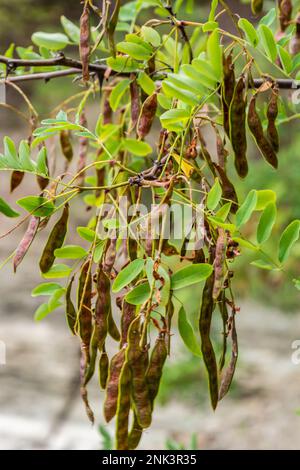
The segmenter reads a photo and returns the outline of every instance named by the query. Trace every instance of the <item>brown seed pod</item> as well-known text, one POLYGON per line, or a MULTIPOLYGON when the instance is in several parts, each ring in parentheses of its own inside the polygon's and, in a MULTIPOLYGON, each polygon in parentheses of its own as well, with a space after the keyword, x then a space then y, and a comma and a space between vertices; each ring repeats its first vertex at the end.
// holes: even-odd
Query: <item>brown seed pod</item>
POLYGON ((213 162, 212 158, 207 148, 207 146, 204 138, 201 131, 200 127, 197 127, 196 129, 198 138, 200 143, 201 149, 200 157, 204 160, 206 161, 208 167, 214 176, 215 177, 216 176, 213 162))
POLYGON ((219 165, 215 164, 214 163, 215 168, 217 171, 222 189, 222 194, 223 198, 233 202, 233 203, 230 210, 232 213, 236 213, 238 209, 238 200, 235 188, 229 179, 226 173, 219 165))
POLYGON ((218 304, 221 315, 223 327, 222 336, 223 334, 223 343, 222 352, 219 363, 219 368, 221 372, 223 368, 225 364, 225 363, 227 348, 227 334, 228 312, 225 294, 224 290, 221 296, 221 300, 218 304))
POLYGON ((127 362, 125 362, 122 368, 119 381, 118 396, 117 410, 116 417, 116 450, 128 450, 128 427, 129 423, 130 403, 131 376, 131 370, 127 362))
POLYGON ((228 152, 225 147, 224 141, 221 136, 217 128, 216 127, 214 128, 216 135, 216 142, 217 150, 218 162, 219 166, 223 169, 225 169, 226 161, 228 156, 228 152))
POLYGON ((125 349, 123 348, 112 358, 110 363, 108 381, 107 379, 106 395, 104 403, 104 417, 108 423, 115 415, 117 410, 118 392, 118 387, 119 379, 122 368, 125 361, 125 349))
POLYGON ((112 122, 112 109, 109 102, 110 91, 106 92, 105 92, 104 96, 103 105, 103 112, 102 110, 103 116, 103 123, 104 125, 108 124, 112 122))
POLYGON ((25 173, 20 171, 14 170, 11 175, 10 187, 10 191, 12 192, 20 185, 23 180, 25 173))
POLYGON ((80 18, 80 57, 82 64, 82 73, 83 81, 89 81, 89 64, 90 46, 89 42, 90 34, 90 30, 89 11, 88 4, 86 1, 85 3, 82 14, 80 18))
POLYGON ((127 303, 125 299, 123 299, 121 307, 122 311, 121 316, 121 340, 120 347, 123 347, 127 342, 128 329, 135 316, 135 312, 136 308, 135 306, 128 303, 127 303))
POLYGON ((253 14, 257 15, 261 13, 263 9, 263 0, 251 0, 251 7, 253 14))
POLYGON ((226 134, 230 137, 229 122, 229 110, 231 102, 233 97, 235 85, 235 78, 234 65, 232 62, 232 50, 226 58, 223 54, 223 75, 222 94, 223 116, 223 123, 226 134))
POLYGON ((220 228, 218 230, 218 237, 216 243, 215 255, 214 266, 214 279, 213 292, 212 296, 214 301, 217 301, 222 291, 227 272, 225 263, 226 259, 227 239, 226 233, 224 229, 220 228))
POLYGON ((157 103, 157 94, 156 92, 151 95, 147 97, 142 106, 142 107, 137 124, 137 134, 140 139, 144 139, 144 137, 150 132, 156 113, 158 101, 157 103))
POLYGON ((86 363, 88 364, 90 359, 89 350, 92 333, 92 317, 91 308, 92 286, 92 279, 90 267, 90 260, 87 260, 82 266, 80 273, 78 285, 77 299, 78 313, 77 318, 78 316, 79 329, 78 333, 82 341, 83 348, 86 354, 86 363))
POLYGON ((69 131, 64 130, 60 132, 60 143, 62 152, 66 159, 68 163, 72 161, 73 155, 73 150, 70 138, 70 134, 69 131))
POLYGON ((86 350, 84 344, 81 344, 81 349, 80 370, 80 378, 81 384, 80 391, 81 397, 85 406, 86 413, 88 417, 92 424, 94 424, 94 414, 90 406, 88 398, 88 393, 86 388, 84 384, 84 381, 85 373, 87 365, 87 361, 86 350))
POLYGON ((289 50, 292 56, 294 56, 300 53, 300 13, 299 13, 296 18, 296 31, 293 37, 291 38, 289 46, 289 50))
POLYGON ((150 357, 149 364, 148 368, 146 372, 146 380, 148 387, 150 399, 153 407, 154 401, 158 393, 160 382, 162 375, 163 367, 167 357, 168 353, 165 339, 165 335, 161 333, 157 339, 154 346, 150 357))
POLYGON ((69 205, 65 204, 62 214, 60 218, 54 226, 50 234, 44 249, 39 263, 40 269, 42 273, 46 273, 52 266, 55 260, 55 255, 54 253, 56 249, 60 248, 63 244, 67 231, 68 222, 69 214, 69 205))
POLYGON ((73 275, 70 280, 67 287, 65 296, 66 302, 66 320, 69 327, 73 335, 77 334, 76 333, 75 328, 77 318, 76 311, 75 307, 71 299, 71 291, 75 276, 73 275))
POLYGON ((267 110, 268 125, 267 130, 267 136, 275 152, 278 152, 279 148, 279 137, 278 132, 276 126, 276 121, 278 114, 278 106, 279 90, 277 86, 273 86, 267 110))
POLYGON ((232 100, 229 111, 230 129, 230 138, 235 156, 235 165, 238 175, 242 178, 246 177, 248 170, 248 165, 246 157, 247 146, 246 133, 246 110, 245 87, 245 81, 244 76, 241 76, 236 84, 232 100))
POLYGON ((258 147, 266 161, 272 166, 276 169, 278 166, 278 161, 277 156, 272 146, 266 138, 264 134, 260 118, 256 110, 256 95, 254 95, 250 101, 248 112, 248 124, 249 128, 255 139, 258 147))
POLYGON ((112 314, 112 310, 111 308, 108 314, 108 331, 111 337, 116 341, 120 341, 121 336, 119 331, 112 314))
POLYGON ((286 30, 290 23, 292 15, 292 11, 293 7, 292 2, 291 0, 278 0, 279 16, 280 28, 283 33, 286 30))
POLYGON ((140 113, 140 90, 137 82, 136 75, 137 74, 132 73, 130 77, 131 78, 130 87, 131 112, 131 129, 135 129, 140 113))
POLYGON ((29 249, 36 235, 39 225, 40 221, 40 217, 31 216, 28 227, 22 239, 17 248, 16 253, 13 260, 13 265, 14 271, 15 273, 18 266, 21 262, 29 249))
POLYGON ((131 451, 132 450, 136 449, 139 444, 140 441, 143 433, 143 429, 139 424, 136 414, 134 412, 134 417, 132 427, 129 434, 128 439, 128 447, 131 451))
POLYGON ((235 313, 234 311, 229 320, 230 322, 230 332, 232 343, 232 350, 230 362, 227 369, 225 370, 223 375, 222 375, 219 393, 219 400, 221 400, 227 393, 230 387, 233 378, 238 357, 238 343, 235 322, 235 313))
POLYGON ((100 386, 104 391, 106 388, 108 378, 109 364, 109 359, 107 354, 105 350, 103 350, 100 356, 99 363, 99 380, 100 386))
POLYGON ((210 337, 210 331, 212 318, 212 314, 214 309, 214 303, 212 295, 214 283, 214 273, 206 280, 203 292, 199 323, 199 328, 201 340, 201 348, 204 362, 208 373, 210 396, 213 409, 216 408, 218 401, 218 372, 215 354, 210 337))
POLYGON ((115 57, 115 46, 114 35, 118 20, 121 3, 121 0, 116 0, 115 4, 114 9, 109 20, 107 30, 109 44, 110 52, 113 57, 115 57))
POLYGON ((112 269, 115 262, 116 256, 116 247, 117 239, 115 238, 111 238, 107 247, 103 263, 103 271, 108 275, 110 275, 112 269))

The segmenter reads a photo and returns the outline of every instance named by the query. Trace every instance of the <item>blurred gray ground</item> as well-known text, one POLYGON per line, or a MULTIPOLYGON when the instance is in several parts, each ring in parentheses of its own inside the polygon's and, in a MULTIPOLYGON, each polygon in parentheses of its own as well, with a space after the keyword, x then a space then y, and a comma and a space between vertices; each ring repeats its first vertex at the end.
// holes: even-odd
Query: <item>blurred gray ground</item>
MULTIPOLYGON (((34 323, 32 315, 40 299, 31 299, 29 292, 40 280, 33 258, 38 259, 40 242, 34 242, 30 255, 26 258, 15 276, 12 275, 11 265, 7 265, 0 273, 0 338, 7 345, 7 364, 0 366, 1 387, 0 392, 0 449, 101 449, 98 431, 89 424, 78 394, 77 376, 78 366, 78 341, 69 334, 62 313, 57 311, 40 323, 34 323)), ((152 427, 144 435, 141 448, 152 449, 164 449, 167 436, 187 444, 193 431, 197 434, 199 448, 210 449, 300 449, 300 417, 295 413, 300 406, 300 365, 294 365, 291 360, 291 344, 296 339, 300 339, 300 315, 284 315, 276 311, 271 311, 252 302, 245 302, 242 306, 238 321, 241 354, 236 374, 236 382, 239 388, 238 396, 225 398, 214 414, 204 402, 197 407, 176 400, 164 407, 156 408, 152 427)), ((91 388, 90 398, 96 413, 97 424, 103 422, 101 408, 104 395, 94 382, 91 388)), ((0 243, 0 257, 2 261, 14 247, 15 240, 21 236, 19 231, 13 238, 0 243)))

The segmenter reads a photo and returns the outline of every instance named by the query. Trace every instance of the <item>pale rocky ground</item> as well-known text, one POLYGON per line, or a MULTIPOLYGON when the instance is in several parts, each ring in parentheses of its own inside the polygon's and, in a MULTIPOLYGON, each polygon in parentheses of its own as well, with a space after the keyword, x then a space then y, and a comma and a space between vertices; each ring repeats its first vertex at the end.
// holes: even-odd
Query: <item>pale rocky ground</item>
MULTIPOLYGON (((1 284, 0 305, 0 339, 6 343, 8 364, 0 366, 1 385, 0 394, 0 449, 101 449, 101 443, 96 428, 91 428, 78 395, 77 373, 78 369, 78 347, 76 338, 72 338, 67 330, 63 316, 59 311, 40 323, 33 323, 32 314, 40 300, 31 298, 29 292, 40 280, 32 258, 37 259, 39 252, 39 241, 32 246, 31 254, 24 261, 17 274, 13 278, 9 264, 0 273, 1 284)), ((291 360, 292 342, 300 337, 300 316, 283 314, 250 302, 243 302, 238 319, 238 326, 240 341, 240 360, 236 375, 236 381, 240 393, 233 398, 226 397, 214 414, 206 404, 191 407, 187 404, 177 400, 155 410, 153 427, 145 434, 140 448, 153 449, 165 448, 166 437, 171 437, 187 444, 193 432, 197 433, 199 449, 300 449, 300 417, 295 413, 300 406, 300 365, 294 365, 291 360)), ((103 423, 101 412, 101 402, 103 395, 94 383, 91 392, 91 400, 96 411, 97 423, 103 423)), ((13 239, 0 244, 0 256, 2 261, 14 244, 13 239)), ((12 238, 19 238, 20 232, 12 238)))

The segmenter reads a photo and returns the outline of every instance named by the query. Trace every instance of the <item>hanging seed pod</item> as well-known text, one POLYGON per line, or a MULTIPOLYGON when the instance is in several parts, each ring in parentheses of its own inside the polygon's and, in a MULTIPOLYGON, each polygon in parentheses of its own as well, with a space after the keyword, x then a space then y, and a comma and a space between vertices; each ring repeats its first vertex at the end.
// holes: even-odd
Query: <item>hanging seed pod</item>
POLYGON ((156 92, 151 95, 147 97, 142 106, 142 107, 137 124, 137 134, 139 139, 143 139, 150 132, 156 113, 158 101, 157 103, 157 94, 156 92))
POLYGON ((251 0, 251 7, 253 14, 257 15, 261 13, 263 9, 263 0, 251 0))
POLYGON ((106 388, 108 378, 109 364, 109 359, 105 349, 103 349, 99 361, 99 380, 100 386, 104 391, 106 388))
POLYGON ((111 238, 106 250, 104 259, 103 264, 103 271, 108 275, 110 275, 112 269, 115 262, 116 256, 116 247, 117 239, 115 238, 111 238))
POLYGON ((121 349, 127 342, 127 340, 128 330, 130 325, 135 316, 135 312, 136 308, 135 306, 128 303, 127 303, 125 299, 124 298, 122 303, 121 324, 121 341, 120 345, 121 349))
POLYGON ((115 31, 118 21, 119 13, 121 4, 121 0, 116 0, 113 12, 112 13, 108 23, 107 31, 109 46, 111 54, 114 58, 116 54, 115 47, 114 35, 115 31))
POLYGON ((216 243, 215 257, 214 266, 214 277, 213 294, 212 296, 214 301, 217 301, 222 291, 225 279, 227 274, 225 262, 226 260, 227 238, 225 230, 219 227, 218 232, 218 237, 216 243))
POLYGON ((103 103, 103 112, 102 110, 103 116, 103 123, 104 125, 108 124, 112 122, 112 109, 109 102, 110 91, 106 92, 105 93, 103 103))
POLYGON ((80 18, 80 58, 82 65, 82 77, 84 82, 89 81, 89 63, 90 47, 89 43, 90 33, 90 28, 89 11, 88 4, 86 1, 83 10, 83 12, 80 18))
POLYGON ((135 450, 139 444, 140 441, 143 433, 143 429, 139 424, 136 414, 134 412, 134 417, 132 427, 129 434, 128 439, 128 448, 131 450, 135 450))
POLYGON ((208 151, 205 140, 200 129, 200 127, 197 127, 196 132, 197 130, 197 134, 200 144, 201 148, 201 152, 200 157, 202 157, 202 159, 206 161, 208 167, 212 173, 214 177, 216 176, 214 166, 213 161, 209 152, 208 151))
POLYGON ((118 398, 116 418, 116 450, 128 450, 128 427, 129 423, 130 403, 131 376, 131 370, 127 362, 125 362, 122 368, 120 376, 118 394, 118 398))
POLYGON ((162 332, 157 339, 153 348, 150 359, 148 368, 146 372, 146 381, 148 386, 149 396, 153 407, 154 401, 158 393, 160 382, 162 375, 163 367, 167 357, 168 353, 166 345, 165 336, 162 332))
POLYGON ((60 132, 60 143, 62 152, 68 163, 69 163, 72 161, 73 155, 73 150, 70 138, 70 134, 69 131, 64 130, 60 132))
POLYGON ((112 313, 112 309, 111 308, 108 314, 108 331, 111 337, 116 341, 120 341, 121 336, 117 326, 114 320, 112 313))
POLYGON ((223 334, 223 343, 222 352, 219 363, 219 368, 221 372, 223 368, 225 364, 225 363, 227 348, 227 325, 229 316, 228 315, 227 305, 226 300, 225 293, 224 290, 221 296, 221 300, 218 304, 221 315, 223 327, 222 336, 223 334))
POLYGON ((69 327, 73 335, 77 334, 76 333, 75 328, 77 318, 76 311, 75 307, 71 299, 71 291, 75 276, 73 275, 70 280, 67 287, 65 296, 66 302, 66 320, 69 327))
POLYGON ((90 266, 90 260, 87 260, 83 265, 80 273, 78 285, 77 300, 78 311, 79 335, 82 341, 82 346, 85 352, 86 356, 86 362, 88 365, 90 359, 89 350, 92 333, 92 317, 91 308, 92 286, 92 280, 90 266))
POLYGON ((136 77, 136 74, 132 73, 130 77, 131 78, 130 87, 131 112, 131 129, 135 129, 140 113, 140 97, 139 88, 136 77))
POLYGON ((115 415, 117 410, 118 392, 118 386, 120 374, 125 360, 125 349, 121 349, 111 360, 109 370, 109 374, 107 382, 106 393, 104 404, 104 416, 106 421, 109 422, 115 415))
POLYGON ((289 25, 291 20, 293 7, 292 2, 291 0, 278 0, 279 16, 280 28, 283 33, 286 30, 289 25))
POLYGON ((20 185, 23 180, 25 173, 20 171, 16 171, 18 170, 14 171, 13 171, 11 175, 10 188, 10 192, 12 192, 20 185))
POLYGON ((17 248, 16 253, 13 260, 13 265, 14 271, 15 273, 18 266, 21 262, 29 249, 36 235, 39 225, 40 221, 40 217, 31 216, 28 227, 22 239, 17 248))
POLYGON ((278 132, 276 126, 276 121, 278 114, 278 106, 279 90, 277 86, 274 86, 272 89, 271 96, 268 104, 267 113, 268 124, 267 131, 267 136, 275 152, 278 152, 279 148, 279 137, 278 132))
POLYGON ((225 147, 224 142, 217 128, 215 126, 216 139, 217 153, 218 159, 218 163, 221 168, 225 170, 226 161, 228 156, 228 152, 225 147))
POLYGON ((68 222, 69 214, 69 205, 65 204, 62 215, 58 221, 54 226, 50 234, 46 244, 43 251, 39 264, 41 272, 44 273, 48 272, 52 266, 55 260, 55 255, 54 253, 56 249, 60 248, 63 244, 67 231, 68 222))
POLYGON ((236 213, 238 209, 238 200, 236 192, 234 187, 230 180, 228 178, 226 173, 219 165, 215 164, 214 164, 216 171, 217 169, 218 177, 219 177, 222 189, 222 196, 223 198, 233 202, 233 203, 230 210, 232 213, 236 213))
POLYGON ((211 327, 212 315, 214 308, 214 304, 212 295, 214 283, 214 273, 206 281, 203 290, 199 326, 201 341, 201 348, 204 362, 208 373, 210 396, 213 409, 216 408, 218 400, 218 372, 215 354, 210 337, 210 331, 211 327))
POLYGON ((278 161, 277 156, 273 148, 269 142, 264 135, 263 128, 258 114, 256 110, 256 95, 254 95, 250 101, 248 112, 248 124, 249 128, 255 139, 258 147, 266 161, 272 166, 276 169, 278 166, 278 161))
POLYGON ((289 46, 289 50, 292 56, 294 56, 300 53, 300 12, 297 16, 296 21, 296 30, 295 35, 291 38, 289 46))
POLYGON ((84 378, 87 365, 87 361, 86 350, 84 344, 82 344, 81 347, 80 371, 80 377, 81 385, 80 389, 81 397, 85 406, 86 413, 88 417, 92 424, 94 424, 94 414, 90 406, 88 398, 88 393, 86 388, 84 384, 84 378))
MULTIPOLYGON (((84 169, 86 165, 88 149, 88 140, 85 136, 80 136, 79 141, 79 157, 77 165, 77 173, 81 172, 77 179, 77 183, 79 186, 83 184, 85 175, 84 169)), ((85 127, 87 126, 87 122, 84 111, 83 113, 82 111, 80 118, 80 125, 85 127)))
MULTIPOLYGON (((37 175, 37 180, 39 187, 41 191, 45 191, 43 190, 48 186, 49 182, 49 178, 39 175, 37 175)), ((49 169, 48 160, 47 156, 45 162, 47 169, 48 169, 47 174, 49 174, 49 169)))
POLYGON ((230 362, 222 377, 221 382, 219 393, 219 400, 221 400, 227 393, 230 387, 234 374, 238 357, 238 343, 235 322, 235 313, 234 311, 230 319, 230 331, 232 343, 232 350, 230 362))
POLYGON ((152 411, 151 402, 148 391, 145 375, 147 367, 147 362, 148 352, 140 348, 141 335, 140 332, 140 315, 134 319, 129 328, 128 335, 128 346, 126 352, 126 359, 130 367, 132 376, 132 396, 134 407, 139 423, 142 428, 146 428, 150 426, 151 422, 151 417, 152 411))
POLYGON ((246 157, 247 146, 246 133, 246 109, 245 88, 245 83, 244 76, 241 76, 236 84, 229 112, 230 128, 230 138, 235 156, 235 165, 238 175, 242 178, 246 177, 248 170, 248 165, 246 157))
POLYGON ((235 86, 235 78, 234 65, 232 62, 232 50, 226 58, 223 54, 223 75, 222 94, 223 116, 223 123, 226 134, 230 137, 229 120, 229 111, 234 92, 235 86))

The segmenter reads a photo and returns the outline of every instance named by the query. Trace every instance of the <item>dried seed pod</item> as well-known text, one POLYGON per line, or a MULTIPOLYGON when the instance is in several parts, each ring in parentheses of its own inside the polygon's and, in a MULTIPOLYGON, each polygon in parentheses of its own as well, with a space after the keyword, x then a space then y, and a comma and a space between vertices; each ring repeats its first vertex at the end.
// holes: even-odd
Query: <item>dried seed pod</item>
POLYGON ((85 352, 86 356, 86 363, 88 364, 90 359, 89 350, 92 333, 92 317, 91 308, 92 286, 92 279, 90 267, 90 260, 87 260, 82 266, 79 278, 78 287, 77 297, 78 313, 77 318, 78 316, 79 329, 78 333, 82 341, 83 348, 85 352))
POLYGON ((216 138, 217 154, 218 158, 218 162, 219 166, 223 169, 225 169, 226 161, 228 156, 228 152, 225 147, 224 141, 221 136, 217 128, 215 127, 216 138))
POLYGON ((69 205, 65 204, 62 214, 60 218, 54 226, 50 234, 44 249, 39 263, 40 269, 42 273, 46 273, 52 266, 55 260, 55 255, 54 253, 56 249, 60 248, 63 244, 67 231, 68 222, 69 214, 69 205))
POLYGON ((201 339, 201 348, 204 362, 208 373, 210 396, 213 409, 216 408, 218 400, 218 372, 215 354, 210 337, 210 331, 212 318, 212 314, 214 309, 214 304, 212 295, 214 283, 214 274, 212 274, 206 281, 203 289, 202 300, 199 323, 199 327, 201 339))
POLYGON ((131 370, 127 362, 125 362, 122 368, 119 381, 118 396, 117 410, 116 417, 116 450, 128 450, 128 427, 129 423, 130 403, 131 376, 131 370))
POLYGON ((227 368, 222 376, 220 388, 219 393, 219 401, 225 396, 229 389, 233 378, 238 357, 238 343, 235 322, 235 313, 234 311, 230 319, 230 332, 232 343, 232 350, 230 362, 227 368))
POLYGON ((117 326, 114 320, 112 313, 112 309, 111 308, 108 314, 108 331, 111 337, 116 341, 120 341, 121 336, 117 326))
POLYGON ((227 239, 226 233, 224 229, 220 228, 218 230, 218 237, 216 243, 215 255, 214 268, 214 277, 213 294, 212 296, 214 301, 217 301, 222 291, 227 272, 225 264, 226 259, 227 239))
POLYGON ((166 360, 168 353, 166 343, 165 336, 162 332, 157 339, 154 346, 151 354, 148 368, 146 372, 146 381, 148 386, 149 394, 150 399, 153 407, 154 401, 158 393, 161 378, 164 364, 166 360))
POLYGON ((108 23, 107 31, 109 46, 111 55, 115 58, 115 46, 114 35, 118 20, 121 3, 121 0, 116 0, 113 12, 112 13, 108 23))
POLYGON ((112 122, 112 109, 109 101, 110 91, 106 92, 105 93, 103 103, 103 112, 102 110, 103 118, 103 125, 108 124, 112 122))
POLYGON ((99 380, 100 386, 104 391, 106 388, 108 378, 109 364, 109 359, 107 354, 105 350, 103 350, 100 356, 99 363, 99 380))
POLYGON ((20 171, 14 170, 11 175, 10 187, 10 191, 12 192, 20 185, 23 180, 25 173, 20 171))
POLYGON ((121 341, 120 346, 122 347, 127 343, 127 339, 128 331, 130 325, 135 316, 135 312, 136 308, 135 306, 128 303, 127 303, 125 299, 124 298, 122 304, 121 325, 121 341))
POLYGON ((147 97, 142 106, 142 107, 137 124, 137 134, 140 139, 144 139, 145 136, 150 132, 153 121, 155 117, 158 102, 157 101, 157 94, 156 92, 151 95, 147 97))
POLYGON ((221 296, 221 300, 218 304, 222 319, 223 329, 222 333, 223 337, 223 343, 222 352, 219 363, 219 368, 221 372, 223 368, 225 364, 225 363, 227 348, 227 331, 228 313, 225 292, 223 292, 221 296))
POLYGON ((80 370, 80 377, 81 385, 80 389, 81 397, 85 406, 86 413, 88 417, 92 424, 94 424, 94 414, 90 406, 88 398, 88 393, 86 388, 84 384, 84 378, 87 365, 87 362, 86 349, 84 345, 85 344, 81 344, 81 349, 80 370))
POLYGON ((231 102, 233 97, 235 86, 235 78, 234 65, 232 62, 232 50, 226 58, 223 54, 223 75, 222 94, 223 116, 223 123, 226 134, 230 137, 229 114, 229 110, 231 102))
POLYGON ((73 275, 70 280, 67 287, 65 296, 66 302, 66 320, 69 327, 71 331, 74 336, 76 334, 75 327, 77 318, 76 311, 75 307, 71 299, 71 291, 75 276, 73 275))
POLYGON ((104 403, 104 417, 108 423, 115 415, 117 410, 118 392, 118 387, 119 379, 122 368, 125 361, 125 349, 123 348, 112 358, 110 363, 108 381, 107 379, 106 395, 104 403))
POLYGON ((115 262, 116 256, 116 247, 117 239, 115 238, 111 238, 106 250, 105 255, 105 257, 103 263, 103 271, 108 275, 110 275, 112 269, 115 262))
POLYGON ((268 138, 275 152, 278 152, 279 148, 279 137, 278 132, 276 126, 276 121, 278 114, 278 106, 279 90, 277 86, 273 86, 271 96, 268 104, 267 113, 268 122, 267 133, 268 138))
POLYGON ((261 13, 263 9, 263 0, 251 0, 251 7, 253 14, 255 14, 256 15, 261 13))
POLYGON ((136 74, 132 73, 130 79, 131 77, 130 88, 131 112, 131 129, 134 129, 137 123, 140 113, 140 97, 139 88, 136 77, 136 74))
POLYGON ((72 161, 73 155, 73 150, 71 142, 70 137, 69 131, 64 130, 60 132, 60 143, 62 152, 66 159, 68 163, 72 161))
POLYGON ((291 20, 293 7, 292 2, 291 0, 278 0, 279 16, 280 28, 283 33, 286 30, 289 25, 291 20))
POLYGON ((200 157, 202 157, 206 162, 210 170, 214 176, 215 177, 216 176, 214 166, 213 161, 209 152, 208 151, 206 143, 201 131, 200 127, 197 127, 196 132, 197 130, 197 134, 200 144, 201 148, 201 152, 200 157))
POLYGON ((128 335, 128 346, 126 352, 126 359, 130 367, 132 375, 132 396, 135 412, 137 416, 139 424, 143 428, 149 427, 151 423, 152 408, 145 377, 147 366, 147 362, 148 352, 140 348, 141 335, 140 330, 140 315, 134 319, 129 328, 128 335))
POLYGON ((245 93, 245 81, 244 76, 241 76, 236 84, 229 112, 230 124, 230 138, 235 156, 235 165, 238 175, 243 178, 248 174, 248 165, 246 157, 247 146, 246 133, 246 100, 244 95, 245 93))
POLYGON ((90 46, 89 42, 90 34, 89 8, 87 1, 85 3, 82 14, 80 18, 80 57, 82 65, 82 73, 83 81, 89 81, 89 64, 90 46))
POLYGON ((226 173, 219 165, 215 164, 214 163, 215 168, 217 171, 220 181, 222 189, 222 194, 223 198, 233 202, 233 203, 230 210, 232 213, 236 213, 238 209, 238 200, 235 188, 229 179, 226 173))
POLYGON ((292 56, 294 56, 300 53, 300 12, 297 16, 296 21, 296 30, 295 35, 291 38, 289 46, 289 50, 292 56))
POLYGON ((28 227, 22 239, 17 248, 16 253, 13 260, 13 265, 14 271, 15 273, 18 266, 21 262, 29 249, 36 235, 39 225, 40 221, 40 217, 31 216, 28 227))
POLYGON ((134 412, 134 417, 132 427, 129 434, 128 439, 128 447, 131 451, 132 450, 136 449, 141 439, 143 433, 143 429, 139 424, 136 414, 134 412))
POLYGON ((250 101, 248 112, 248 124, 249 128, 255 139, 258 147, 266 161, 272 166, 276 169, 278 166, 278 161, 277 156, 272 146, 269 142, 264 135, 263 128, 261 123, 260 118, 256 110, 256 95, 254 95, 250 101))

